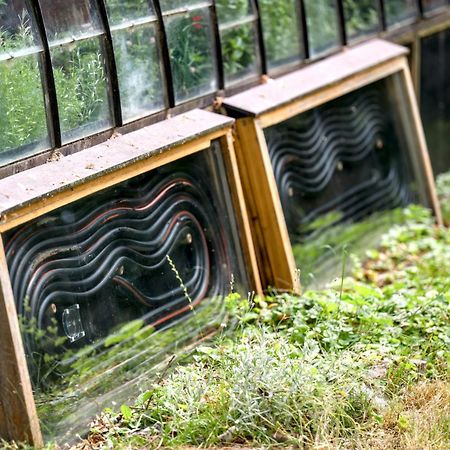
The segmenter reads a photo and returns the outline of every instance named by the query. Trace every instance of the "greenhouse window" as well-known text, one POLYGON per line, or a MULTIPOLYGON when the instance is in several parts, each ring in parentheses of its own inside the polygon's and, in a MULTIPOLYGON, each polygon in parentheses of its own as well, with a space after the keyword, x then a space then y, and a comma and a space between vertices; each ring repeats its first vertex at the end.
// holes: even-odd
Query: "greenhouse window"
POLYGON ((419 200, 412 188, 412 177, 410 164, 401 143, 404 138, 398 134, 395 106, 385 99, 396 99, 387 81, 382 80, 268 128, 264 132, 297 267, 301 268, 303 286, 313 283, 323 284, 337 276, 335 270, 341 260, 344 248, 356 255, 363 255, 369 243, 401 218, 401 208, 419 200))
POLYGON ((50 147, 43 87, 40 70, 43 64, 43 49, 42 44, 37 34, 35 22, 27 4, 24 0, 14 1, 0 2, 0 164, 5 164, 24 157, 32 155, 50 147))
POLYGON ((0 180, 0 316, 9 318, 0 324, 0 360, 10 362, 0 366, 0 396, 10 408, 2 413, 8 423, 8 434, 0 427, 3 436, 40 445, 41 437, 64 444, 74 442, 103 408, 121 404, 147 390, 170 355, 181 353, 196 342, 219 331, 228 320, 224 297, 232 293, 244 295, 250 290, 262 291, 233 147, 232 119, 200 110, 192 111, 114 139, 62 159, 0 180))
POLYGON ((253 79, 257 79, 261 72, 260 55, 257 23, 258 19, 253 0, 216 0, 215 2, 218 19, 222 56, 223 67, 225 78, 225 87, 227 87, 253 79))
POLYGON ((413 22, 417 19, 418 11, 417 4, 418 4, 416 0, 384 0, 384 9, 387 27, 391 28, 407 24, 413 22))
POLYGON ((283 289, 298 289, 300 280, 304 285, 323 285, 342 273, 342 257, 349 252, 361 253, 375 244, 384 229, 394 223, 402 223, 402 208, 410 203, 421 202, 435 211, 437 222, 441 222, 440 210, 406 56, 406 48, 379 40, 373 40, 282 77, 272 82, 226 99, 224 105, 229 114, 237 117, 237 151, 255 236, 259 236, 257 250, 263 285, 283 289))
POLYGON ((269 0, 258 0, 260 17, 262 24, 265 53, 269 73, 282 68, 298 64, 305 58, 305 51, 303 47, 302 26, 302 20, 300 7, 300 3, 296 0, 281 0, 277 1, 269 0))
POLYGON ((422 4, 424 12, 427 13, 431 13, 444 7, 450 5, 450 1, 448 0, 422 0, 422 4))
POLYGON ((309 48, 309 54, 311 58, 322 55, 336 49, 340 46, 340 37, 338 23, 338 12, 336 0, 304 0, 309 48))
POLYGON ((162 11, 169 52, 175 101, 178 104, 215 92, 218 88, 215 34, 212 18, 212 1, 184 0, 168 0, 160 3, 162 11))
POLYGON ((380 29, 379 4, 378 0, 343 0, 343 6, 347 39, 350 41, 354 40, 377 33, 380 29))
POLYGON ((119 85, 123 121, 126 122, 146 116, 165 108, 168 102, 164 84, 158 33, 159 25, 153 7, 153 3, 147 0, 106 0, 106 4, 110 29, 113 45, 115 61, 119 85))
POLYGON ((49 45, 57 98, 62 144, 67 143, 112 127, 112 111, 110 103, 110 88, 107 76, 105 56, 105 33, 99 15, 95 0, 82 0, 75 2, 68 0, 39 0, 45 26, 46 36, 49 45))

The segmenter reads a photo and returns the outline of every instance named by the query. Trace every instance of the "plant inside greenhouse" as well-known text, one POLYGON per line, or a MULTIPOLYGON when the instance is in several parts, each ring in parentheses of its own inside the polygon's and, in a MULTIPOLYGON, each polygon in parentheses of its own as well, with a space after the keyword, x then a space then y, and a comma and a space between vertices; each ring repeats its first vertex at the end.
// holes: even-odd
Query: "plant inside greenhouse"
POLYGON ((0 448, 5 450, 196 449, 300 449, 449 450, 450 439, 450 0, 0 0, 0 448))
POLYGON ((222 55, 224 67, 225 78, 231 82, 240 78, 257 74, 259 69, 258 53, 258 45, 256 19, 255 9, 251 0, 237 0, 233 1, 217 0, 216 5, 218 17, 220 34, 222 55))

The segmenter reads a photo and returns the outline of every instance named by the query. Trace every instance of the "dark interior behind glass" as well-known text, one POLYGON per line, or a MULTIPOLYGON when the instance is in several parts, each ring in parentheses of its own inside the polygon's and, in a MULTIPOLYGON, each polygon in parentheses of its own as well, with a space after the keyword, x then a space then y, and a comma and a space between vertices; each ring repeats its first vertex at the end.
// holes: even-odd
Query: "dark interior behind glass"
POLYGON ((450 28, 443 31, 421 39, 421 65, 420 88, 420 98, 422 118, 433 168, 435 175, 450 170, 450 28))
POLYGON ((217 328, 224 319, 224 297, 234 290, 245 294, 247 290, 246 273, 219 145, 208 149, 56 210, 12 230, 5 237, 5 247, 16 304, 21 323, 24 344, 39 414, 44 434, 61 442, 69 442, 85 429, 90 419, 105 407, 112 407, 151 387, 152 378, 176 350, 217 328))
POLYGON ((381 81, 299 115, 265 130, 273 168, 297 265, 301 271, 302 281, 304 285, 321 284, 339 274, 342 267, 342 259, 349 251, 359 253, 374 243, 381 232, 399 219, 400 211, 393 211, 416 200, 405 141, 396 110, 399 106, 391 90, 389 81, 381 81))

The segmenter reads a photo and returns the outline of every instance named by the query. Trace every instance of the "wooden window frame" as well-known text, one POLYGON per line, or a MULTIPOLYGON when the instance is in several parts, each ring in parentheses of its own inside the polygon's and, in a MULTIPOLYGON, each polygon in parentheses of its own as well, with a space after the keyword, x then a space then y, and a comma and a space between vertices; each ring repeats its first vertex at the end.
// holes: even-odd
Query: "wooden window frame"
POLYGON ((395 88, 404 101, 401 120, 410 125, 409 148, 418 150, 410 152, 414 174, 418 181, 421 200, 432 208, 438 224, 442 224, 442 219, 424 134, 407 59, 407 49, 379 39, 375 39, 264 85, 227 99, 224 104, 228 113, 236 118, 236 149, 249 212, 252 222, 252 230, 257 247, 258 261, 264 288, 270 286, 281 290, 300 291, 300 283, 281 203, 264 133, 265 129, 325 103, 380 80, 398 74, 395 88))
POLYGON ((3 243, 2 233, 58 208, 192 154, 209 149, 213 142, 219 141, 221 147, 233 204, 250 286, 258 295, 262 293, 255 252, 233 142, 232 127, 235 121, 227 117, 197 109, 124 136, 119 136, 104 143, 78 153, 0 180, 0 411, 0 438, 29 443, 37 447, 44 445, 27 366, 3 243))

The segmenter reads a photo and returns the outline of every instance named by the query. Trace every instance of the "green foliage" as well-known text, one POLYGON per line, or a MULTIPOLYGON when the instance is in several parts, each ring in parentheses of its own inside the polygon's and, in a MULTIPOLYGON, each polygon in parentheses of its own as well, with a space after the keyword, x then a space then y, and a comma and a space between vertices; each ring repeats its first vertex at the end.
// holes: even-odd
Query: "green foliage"
POLYGON ((346 28, 348 36, 353 37, 376 30, 378 26, 378 15, 377 2, 374 0, 344 0, 344 7, 346 28))
POLYGON ((384 236, 379 250, 368 252, 366 261, 356 266, 352 277, 347 277, 342 286, 340 280, 331 284, 329 288, 321 291, 309 291, 300 297, 285 295, 266 300, 254 310, 262 321, 277 330, 285 330, 292 340, 303 344, 304 340, 310 338, 317 340, 325 351, 347 348, 356 345, 370 346, 400 356, 408 355, 427 362, 432 370, 447 366, 450 359, 450 329, 448 324, 450 295, 450 261, 448 257, 450 242, 450 229, 434 229, 429 212, 419 207, 411 207, 404 212, 409 219, 408 224, 395 226, 384 236))
MULTIPOLYGON (((87 40, 78 44, 52 49, 52 58, 62 132, 66 132, 99 120, 108 120, 109 110, 105 72, 105 65, 98 40, 87 40)), ((25 56, 16 56, 12 59, 0 63, 0 151, 11 150, 27 144, 36 144, 47 139, 47 126, 40 64, 41 52, 25 56)), ((34 45, 29 19, 25 14, 21 24, 14 34, 0 28, 0 51, 13 51, 22 50, 34 45)))
POLYGON ((106 4, 109 20, 112 24, 116 24, 124 21, 133 19, 147 17, 150 13, 150 2, 147 0, 107 0, 106 4))
POLYGON ((175 16, 166 20, 166 29, 175 94, 178 100, 185 100, 212 90, 215 82, 214 58, 212 57, 211 34, 209 20, 207 12, 203 10, 195 10, 180 16, 175 16))
POLYGON ((104 120, 109 117, 108 106, 108 100, 106 88, 105 63, 100 51, 99 40, 86 40, 72 46, 52 49, 52 62, 58 102, 61 130, 66 132, 99 120, 104 120))
POLYGON ((425 434, 420 421, 427 420, 425 427, 443 449, 450 445, 447 422, 450 417, 450 410, 431 404, 427 416, 418 421, 410 410, 412 401, 442 405, 450 398, 447 392, 450 378, 450 259, 450 229, 437 229, 428 210, 414 206, 403 211, 407 224, 393 226, 384 236, 378 249, 368 251, 364 262, 356 261, 352 275, 332 282, 326 289, 306 292, 300 296, 285 294, 245 300, 236 295, 228 297, 228 310, 238 318, 240 324, 233 336, 224 336, 213 344, 203 345, 196 350, 190 363, 180 367, 139 397, 135 405, 116 413, 109 410, 98 421, 89 439, 113 448, 134 448, 137 430, 147 430, 139 436, 139 444, 147 448, 244 444, 269 446, 310 448, 326 445, 338 448, 395 448, 400 438, 415 439, 416 448, 425 448, 429 442, 416 436, 425 434), (390 447, 386 441, 391 429, 395 430, 390 447), (379 442, 372 441, 375 433, 385 433, 379 442))
POLYGON ((340 271, 343 257, 348 258, 349 253, 357 257, 363 257, 366 249, 374 245, 383 233, 387 231, 393 224, 403 223, 406 219, 405 212, 401 209, 376 213, 363 220, 354 223, 340 222, 342 216, 340 212, 334 211, 321 216, 300 231, 309 233, 305 239, 301 239, 299 243, 294 244, 292 248, 297 267, 301 268, 301 281, 304 286, 323 286, 323 282, 337 275, 340 271))
POLYGON ((336 3, 334 0, 306 0, 305 5, 310 51, 313 55, 321 52, 329 48, 337 45, 339 41, 338 26, 336 3))
POLYGON ((269 0, 260 0, 260 5, 261 19, 262 21, 266 56, 270 66, 276 66, 287 62, 300 60, 301 56, 300 20, 295 0, 281 0, 277 1, 269 0))
POLYGON ((257 54, 255 27, 255 22, 245 23, 223 29, 223 26, 244 19, 253 13, 248 0, 218 0, 216 3, 218 17, 221 30, 220 35, 225 76, 229 80, 240 77, 245 77, 250 72, 256 68, 257 54))
POLYGON ((394 24, 413 16, 416 12, 416 6, 414 1, 408 0, 390 0, 385 2, 385 13, 388 24, 394 24))
POLYGON ((215 330, 222 330, 222 325, 228 322, 223 298, 204 300, 194 313, 182 318, 182 324, 158 330, 149 326, 142 320, 135 320, 121 325, 104 338, 96 340, 78 349, 67 350, 66 339, 60 335, 54 323, 45 330, 37 327, 34 319, 22 319, 22 331, 25 343, 32 343, 28 348, 36 348, 34 352, 27 351, 30 360, 37 407, 42 426, 47 439, 57 438, 66 440, 86 429, 91 418, 98 412, 99 404, 105 407, 115 403, 119 405, 131 395, 138 394, 142 387, 147 387, 170 367, 174 357, 187 349, 204 332, 208 334, 215 330))
POLYGON ((163 94, 160 65, 156 41, 155 30, 152 26, 118 31, 113 32, 113 40, 119 83, 122 109, 125 119, 145 115, 163 105, 163 94))
MULTIPOLYGON (((324 358, 316 344, 312 341, 300 349, 283 337, 259 328, 247 328, 236 342, 224 340, 215 347, 200 347, 194 357, 194 362, 187 366, 178 368, 165 383, 155 387, 150 398, 138 400, 131 422, 159 434, 157 441, 170 448, 185 445, 206 446, 229 442, 250 442, 268 445, 283 442, 293 444, 310 443, 334 429, 338 435, 352 435, 356 420, 365 421, 371 416, 373 408, 365 391, 361 389, 358 368, 362 366, 361 361, 349 355, 342 355, 338 358, 324 358)), ((118 425, 123 424, 125 419, 122 414, 110 414, 109 419, 118 425)), ((118 442, 112 432, 102 437, 113 446, 118 442)))
POLYGON ((235 21, 246 16, 250 11, 249 0, 216 0, 216 5, 217 11, 219 18, 221 24, 235 21))
POLYGON ((243 25, 221 33, 222 43, 222 55, 225 73, 227 78, 231 78, 235 77, 244 76, 255 67, 257 55, 255 45, 255 35, 252 25, 243 25))
MULTIPOLYGON (((0 63, 0 152, 44 140, 47 136, 47 129, 44 105, 44 99, 39 68, 39 54, 19 57, 0 63)), ((6 30, 0 28, 0 52, 12 52, 33 45, 33 40, 30 29, 28 19, 24 18, 16 34, 13 35, 6 30)))

